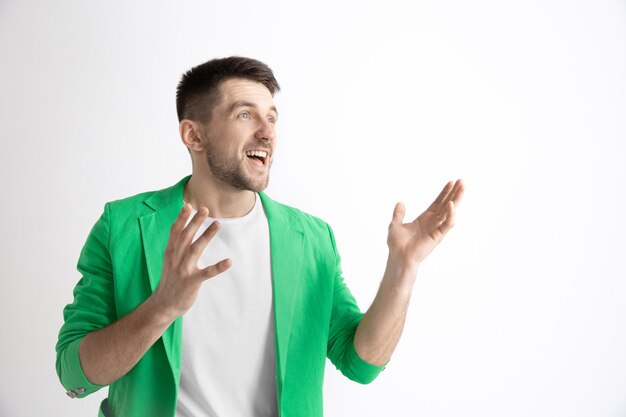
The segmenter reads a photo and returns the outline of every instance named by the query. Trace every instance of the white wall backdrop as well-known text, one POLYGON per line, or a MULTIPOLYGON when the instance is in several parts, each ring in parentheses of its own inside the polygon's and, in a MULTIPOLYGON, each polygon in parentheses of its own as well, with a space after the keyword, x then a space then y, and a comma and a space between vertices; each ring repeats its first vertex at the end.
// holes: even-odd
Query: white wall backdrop
POLYGON ((404 201, 412 217, 424 210, 448 179, 464 178, 467 190, 454 229, 420 269, 402 341, 387 368, 375 382, 364 387, 347 380, 328 363, 325 388, 326 416, 626 417, 626 222, 624 214, 626 170, 626 7, 624 1, 594 0, 460 1, 310 2, 212 1, 47 1, 1 0, 0 5, 0 181, 2 186, 0 288, 1 339, 0 416, 95 416, 104 390, 82 400, 70 400, 56 378, 54 348, 64 305, 71 302, 79 251, 107 201, 171 185, 191 170, 189 157, 179 139, 174 94, 181 73, 211 58, 237 54, 259 58, 272 66, 283 89, 275 99, 281 114, 278 151, 268 194, 327 220, 335 229, 347 282, 364 311, 374 298, 386 259, 386 232, 395 201, 404 201))

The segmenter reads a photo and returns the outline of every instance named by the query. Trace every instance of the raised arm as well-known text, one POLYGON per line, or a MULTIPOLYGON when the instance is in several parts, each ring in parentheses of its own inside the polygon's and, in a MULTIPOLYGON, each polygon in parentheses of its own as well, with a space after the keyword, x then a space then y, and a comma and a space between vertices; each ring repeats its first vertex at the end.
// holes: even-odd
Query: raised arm
POLYGON ((401 202, 396 205, 389 228, 388 239, 389 253, 385 273, 374 301, 357 327, 354 340, 356 353, 366 362, 376 365, 383 365, 387 363, 396 347, 402 332, 409 303, 418 268, 420 264, 441 241, 454 224, 455 210, 463 195, 464 187, 461 179, 454 182, 448 182, 439 195, 427 210, 410 223, 403 223, 406 209, 401 202))

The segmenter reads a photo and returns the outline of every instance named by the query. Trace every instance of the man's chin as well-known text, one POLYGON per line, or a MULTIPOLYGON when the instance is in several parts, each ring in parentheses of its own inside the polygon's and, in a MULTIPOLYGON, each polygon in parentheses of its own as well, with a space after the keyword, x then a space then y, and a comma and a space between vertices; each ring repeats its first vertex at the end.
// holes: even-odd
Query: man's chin
POLYGON ((252 191, 257 193, 262 191, 266 189, 269 183, 269 175, 266 175, 262 178, 258 178, 249 177, 244 180, 240 187, 235 187, 243 190, 252 191))
POLYGON ((263 183, 255 184, 251 184, 251 186, 249 189, 250 191, 257 192, 257 193, 263 191, 268 187, 269 181, 269 177, 267 177, 267 178, 263 183))

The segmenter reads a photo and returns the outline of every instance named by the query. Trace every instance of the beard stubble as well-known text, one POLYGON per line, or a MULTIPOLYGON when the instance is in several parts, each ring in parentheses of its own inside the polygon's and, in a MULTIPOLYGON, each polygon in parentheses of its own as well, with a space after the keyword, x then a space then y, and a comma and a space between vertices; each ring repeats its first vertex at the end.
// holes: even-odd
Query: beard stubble
MULTIPOLYGON (((239 190, 247 190, 255 192, 259 192, 265 189, 269 182, 269 172, 270 164, 265 175, 254 178, 246 174, 243 165, 244 161, 230 157, 224 153, 219 152, 213 144, 212 140, 208 138, 205 156, 207 164, 215 179, 223 185, 227 187, 239 190)), ((263 144, 259 144, 260 147, 266 148, 267 146, 263 144)))

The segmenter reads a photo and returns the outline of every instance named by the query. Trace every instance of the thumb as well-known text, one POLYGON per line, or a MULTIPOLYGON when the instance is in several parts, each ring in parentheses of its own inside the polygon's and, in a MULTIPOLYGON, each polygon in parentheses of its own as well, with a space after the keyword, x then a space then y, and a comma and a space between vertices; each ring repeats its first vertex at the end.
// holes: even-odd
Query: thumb
POLYGON ((405 207, 403 203, 399 202, 396 205, 394 210, 392 219, 391 224, 402 224, 404 219, 405 213, 405 207))

